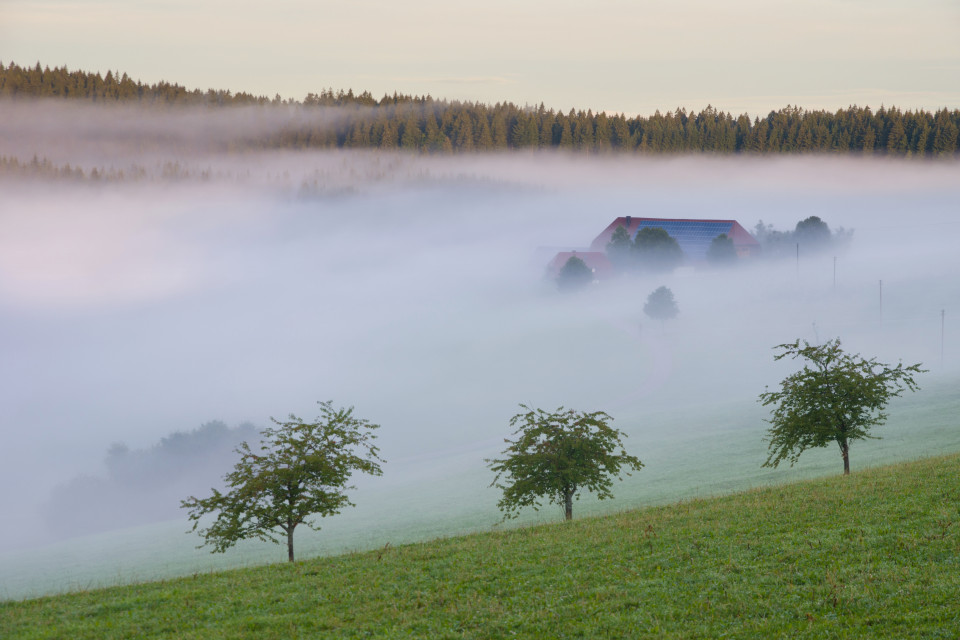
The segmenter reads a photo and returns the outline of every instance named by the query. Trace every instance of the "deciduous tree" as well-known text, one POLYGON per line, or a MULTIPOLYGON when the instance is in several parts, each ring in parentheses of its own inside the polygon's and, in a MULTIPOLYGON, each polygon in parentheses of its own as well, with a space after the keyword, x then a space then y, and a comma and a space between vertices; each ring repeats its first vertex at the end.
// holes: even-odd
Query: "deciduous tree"
POLYGON ((644 306, 644 313, 648 316, 654 319, 663 321, 674 318, 678 315, 679 311, 672 291, 665 286, 660 286, 649 295, 644 306))
POLYGON ((589 413, 560 408, 551 413, 520 404, 525 411, 514 416, 510 422, 517 440, 504 439, 508 446, 503 452, 503 458, 485 460, 496 474, 492 485, 504 491, 498 506, 505 514, 505 518, 515 517, 521 508, 529 506, 539 509, 542 500, 563 506, 566 521, 572 519, 573 501, 584 490, 597 494, 599 499, 613 498, 611 490, 614 476, 621 480, 621 468, 639 470, 643 465, 639 459, 626 453, 622 441, 625 435, 610 425, 612 417, 601 411, 589 413))
POLYGON ((615 230, 605 248, 606 253, 611 263, 618 269, 625 269, 632 263, 633 253, 632 249, 633 245, 628 231, 624 226, 620 225, 615 230))
POLYGON ((683 252, 676 240, 663 228, 655 227, 644 227, 639 230, 634 240, 634 250, 638 264, 642 268, 652 271, 671 271, 683 262, 683 252))
POLYGON ((830 245, 831 241, 831 232, 827 223, 817 216, 811 216, 798 222, 794 232, 794 239, 803 247, 814 249, 821 249, 830 245))
POLYGON ((320 415, 309 423, 292 414, 283 422, 270 418, 278 427, 263 429, 260 445, 254 450, 245 441, 235 450, 241 455, 233 471, 224 477, 229 488, 225 494, 213 488, 213 496, 201 499, 192 496, 181 502, 181 507, 188 509, 194 532, 198 530, 215 552, 224 552, 241 540, 252 538, 279 543, 286 541, 289 561, 294 562, 294 530, 301 524, 316 530, 320 528, 310 518, 314 516, 324 517, 337 514, 345 507, 353 505, 345 492, 355 488, 347 484, 355 471, 375 475, 382 475, 378 450, 372 443, 378 425, 354 417, 353 408, 337 409, 329 402, 319 402, 320 415), (200 527, 208 514, 215 514, 215 520, 207 526, 200 527))
POLYGON ((737 259, 737 253, 732 239, 725 234, 720 234, 712 240, 706 254, 707 261, 712 264, 718 266, 731 265, 735 263, 737 259))
POLYGON ((561 269, 556 280, 558 288, 563 291, 570 291, 580 289, 590 284, 594 278, 593 272, 582 259, 572 255, 567 261, 561 269))
POLYGON ((871 428, 883 423, 888 417, 884 410, 890 399, 901 395, 904 390, 914 391, 919 388, 915 381, 915 375, 924 371, 919 364, 905 366, 900 362, 895 367, 843 351, 839 338, 818 346, 799 341, 778 345, 775 360, 786 358, 806 360, 803 369, 785 378, 778 391, 766 391, 760 395, 761 405, 773 407, 768 434, 769 454, 764 466, 774 467, 787 458, 793 465, 802 452, 810 448, 838 445, 843 459, 844 476, 850 473, 849 452, 851 441, 877 437, 870 435, 871 428))

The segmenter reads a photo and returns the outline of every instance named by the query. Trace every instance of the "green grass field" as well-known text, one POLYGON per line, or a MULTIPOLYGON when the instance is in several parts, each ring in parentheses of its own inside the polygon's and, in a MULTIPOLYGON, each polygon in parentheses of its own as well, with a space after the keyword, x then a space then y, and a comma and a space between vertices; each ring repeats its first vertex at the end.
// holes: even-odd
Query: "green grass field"
MULTIPOLYGON (((806 452, 796 467, 761 468, 766 452, 762 439, 764 411, 753 401, 711 406, 708 420, 702 406, 645 416, 618 415, 618 424, 639 426, 631 430, 627 445, 647 466, 615 487, 616 500, 599 502, 588 496, 574 505, 576 517, 599 515, 837 474, 841 471, 840 455, 834 448, 806 452)), ((446 453, 441 457, 410 460, 404 467, 387 467, 384 478, 371 479, 355 493, 357 507, 324 521, 322 532, 297 529, 297 558, 337 555, 393 545, 500 529, 496 490, 488 487, 492 477, 482 458, 499 452, 497 441, 486 450, 471 448, 446 453)), ((0 599, 15 599, 156 580, 234 568, 248 568, 285 559, 284 548, 251 540, 223 555, 197 549, 198 535, 185 533, 189 525, 185 519, 64 541, 58 544, 0 554, 0 599)), ((960 451, 960 431, 955 420, 960 411, 960 379, 953 375, 931 380, 921 392, 904 397, 892 405, 890 420, 875 431, 882 439, 856 443, 852 452, 854 475, 869 467, 960 451)), ((519 522, 524 525, 551 522, 561 517, 558 510, 551 508, 539 512, 525 511, 519 522)))
POLYGON ((956 638, 960 627, 960 458, 955 455, 857 471, 851 477, 836 476, 556 524, 463 536, 288 564, 281 564, 0 604, 0 637, 7 638, 295 638, 299 637, 536 638, 718 638, 808 637, 813 638, 956 638))

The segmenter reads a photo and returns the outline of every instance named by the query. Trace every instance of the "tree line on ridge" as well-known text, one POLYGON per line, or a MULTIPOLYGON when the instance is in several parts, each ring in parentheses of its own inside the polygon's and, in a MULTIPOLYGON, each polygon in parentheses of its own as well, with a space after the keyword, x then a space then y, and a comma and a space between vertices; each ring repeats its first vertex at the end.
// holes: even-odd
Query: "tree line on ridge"
POLYGON ((578 110, 563 111, 501 102, 491 105, 393 93, 378 100, 371 93, 326 89, 298 101, 211 89, 202 91, 163 81, 150 85, 133 80, 125 73, 109 71, 104 75, 58 67, 0 65, 0 99, 54 98, 101 103, 133 103, 142 105, 225 107, 233 106, 284 107, 308 112, 325 107, 339 107, 336 122, 312 123, 303 120, 237 143, 243 148, 366 148, 401 149, 419 152, 458 152, 515 149, 550 149, 600 152, 615 151, 646 153, 859 153, 876 156, 914 157, 955 156, 960 152, 960 110, 943 108, 934 111, 852 106, 832 112, 787 106, 760 118, 723 112, 709 106, 698 112, 678 109, 645 117, 578 110))

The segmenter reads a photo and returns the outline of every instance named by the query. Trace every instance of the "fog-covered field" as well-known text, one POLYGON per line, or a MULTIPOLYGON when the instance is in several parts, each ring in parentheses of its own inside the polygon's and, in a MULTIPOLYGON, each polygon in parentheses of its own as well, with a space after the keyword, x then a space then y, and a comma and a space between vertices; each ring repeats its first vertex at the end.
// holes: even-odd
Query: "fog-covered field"
MULTIPOLYGON (((894 404, 882 440, 853 444, 852 467, 960 449, 960 324, 958 164, 816 157, 741 159, 527 155, 436 157, 367 153, 255 153, 221 156, 204 151, 168 158, 111 148, 108 161, 82 142, 60 146, 50 139, 32 152, 83 167, 145 167, 139 179, 118 181, 6 180, 0 199, 0 418, 4 436, 0 454, 0 598, 284 559, 281 547, 246 543, 220 557, 196 550, 185 518, 71 538, 74 513, 65 507, 50 531, 50 497, 80 476, 105 477, 104 456, 114 442, 146 450, 174 431, 190 431, 211 420, 262 425, 291 413, 311 418, 317 399, 356 407, 356 414, 379 424, 384 476, 358 479, 357 507, 324 523, 322 533, 298 532, 298 555, 335 552, 501 526, 484 459, 498 453, 518 404, 608 411, 646 467, 619 487, 617 501, 578 504, 577 516, 841 470, 837 451, 807 453, 796 468, 765 469, 764 414, 755 397, 793 370, 793 363, 773 361, 771 347, 782 342, 840 337, 849 349, 890 362, 924 362, 923 391, 894 404), (555 250, 585 247, 616 217, 623 215, 734 219, 750 230, 760 220, 786 231, 811 214, 854 233, 846 249, 776 261, 762 260, 721 271, 684 268, 668 276, 636 276, 561 295, 543 273, 555 250), (643 317, 643 301, 660 284, 671 287, 682 313, 663 325, 643 317)), ((23 139, 0 153, 30 158, 23 139)), ((549 508, 526 521, 560 516, 549 508)))

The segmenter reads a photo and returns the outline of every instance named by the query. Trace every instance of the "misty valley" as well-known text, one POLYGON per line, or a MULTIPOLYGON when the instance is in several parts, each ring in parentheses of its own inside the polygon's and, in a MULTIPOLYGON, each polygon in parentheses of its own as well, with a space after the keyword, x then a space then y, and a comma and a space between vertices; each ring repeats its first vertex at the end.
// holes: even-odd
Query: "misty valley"
MULTIPOLYGON (((503 527, 487 459, 499 454, 519 405, 607 412, 644 467, 613 487, 614 501, 582 497, 577 514, 592 515, 839 472, 836 450, 810 451, 794 467, 764 468, 766 412, 757 397, 796 368, 774 360, 773 346, 800 339, 819 344, 839 337, 846 348, 887 362, 924 363, 919 392, 894 400, 879 439, 854 444, 853 469, 959 449, 960 363, 956 321, 959 296, 955 164, 846 157, 635 157, 546 153, 419 155, 374 150, 217 152, 201 115, 153 114, 143 120, 93 117, 71 131, 59 126, 66 113, 46 108, 16 117, 38 133, 0 138, 0 156, 18 162, 0 181, 0 337, 3 353, 0 412, 7 440, 1 450, 0 597, 13 597, 277 561, 274 545, 247 540, 225 556, 198 549, 179 501, 220 486, 241 441, 255 442, 271 418, 310 414, 317 402, 331 399, 378 423, 384 476, 355 478, 354 507, 323 521, 321 532, 297 530, 299 555, 321 555, 503 527), (683 252, 669 268, 635 266, 630 257, 646 219, 736 221, 761 249, 748 257, 732 243, 708 260, 710 236, 698 261, 683 252), (141 148, 122 132, 143 126, 161 141, 171 129, 183 136, 171 147, 141 148), (584 263, 578 286, 557 286, 561 271, 573 257, 584 263), (627 235, 622 261, 609 251, 619 220, 627 235), (805 237, 803 222, 822 221, 818 245, 805 237)), ((559 520, 553 507, 520 513, 518 524, 559 520)))
POLYGON ((48 533, 58 539, 180 518, 179 502, 183 497, 222 483, 222 478, 235 459, 234 449, 244 441, 256 442, 260 431, 248 422, 231 428, 219 421, 211 421, 191 431, 177 431, 165 436, 149 448, 132 450, 122 442, 113 443, 106 452, 103 461, 103 475, 80 475, 54 488, 40 510, 48 533))

